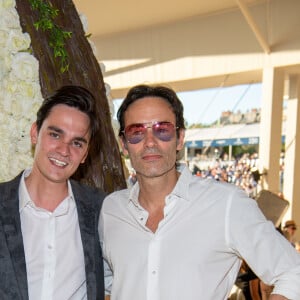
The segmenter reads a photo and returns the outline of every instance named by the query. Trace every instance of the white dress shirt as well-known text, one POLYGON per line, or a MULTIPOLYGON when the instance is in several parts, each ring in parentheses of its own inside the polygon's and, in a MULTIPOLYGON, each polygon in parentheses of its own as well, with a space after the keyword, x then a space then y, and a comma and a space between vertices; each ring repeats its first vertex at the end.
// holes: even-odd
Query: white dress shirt
POLYGON ((23 174, 19 188, 21 226, 24 245, 27 274, 29 299, 32 300, 78 300, 87 299, 84 256, 76 206, 70 183, 68 183, 69 194, 57 208, 52 212, 37 207, 30 198, 25 183, 24 178, 29 175, 30 171, 28 168, 23 174))
POLYGON ((300 256, 284 237, 277 232, 271 222, 267 221, 259 209, 255 200, 248 198, 242 189, 230 184, 194 176, 185 168, 171 194, 165 198, 164 216, 154 234, 145 225, 149 213, 138 204, 139 186, 137 182, 131 189, 114 192, 105 199, 101 212, 99 230, 105 264, 106 293, 111 295, 111 300, 218 300, 227 299, 239 271, 242 257, 263 281, 269 284, 275 284, 274 292, 283 295, 289 299, 300 300, 300 256))

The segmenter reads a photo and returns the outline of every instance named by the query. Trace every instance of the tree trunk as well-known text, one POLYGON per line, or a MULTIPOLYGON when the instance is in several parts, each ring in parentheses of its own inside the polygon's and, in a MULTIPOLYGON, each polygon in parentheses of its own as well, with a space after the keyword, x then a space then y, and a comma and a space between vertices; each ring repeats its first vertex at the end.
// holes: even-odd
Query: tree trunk
POLYGON ((39 61, 40 82, 42 94, 44 98, 48 96, 58 88, 64 85, 76 84, 85 87, 93 93, 96 99, 96 104, 99 124, 100 129, 96 136, 95 141, 91 145, 90 155, 85 164, 80 167, 74 176, 74 178, 90 185, 98 187, 107 192, 111 192, 126 187, 126 183, 124 178, 123 167, 119 149, 113 130, 111 123, 111 117, 102 74, 98 63, 93 53, 90 45, 86 37, 77 11, 72 1, 66 0, 49 0, 48 2, 55 8, 59 10, 59 15, 53 20, 62 30, 72 32, 71 38, 66 40, 65 48, 68 54, 69 62, 69 70, 63 73, 60 70, 60 62, 59 58, 54 58, 53 50, 49 45, 49 36, 48 32, 44 32, 40 29, 36 31, 34 24, 39 18, 39 12, 32 9, 30 2, 27 0, 16 0, 16 6, 20 19, 22 29, 30 35, 33 54, 39 61))

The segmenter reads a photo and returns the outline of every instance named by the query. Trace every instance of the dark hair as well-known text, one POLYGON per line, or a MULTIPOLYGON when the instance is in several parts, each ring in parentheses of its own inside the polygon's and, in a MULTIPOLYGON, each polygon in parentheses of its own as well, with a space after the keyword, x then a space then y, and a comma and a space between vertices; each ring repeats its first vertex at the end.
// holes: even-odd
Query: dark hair
POLYGON ((80 86, 68 85, 60 88, 52 95, 45 99, 42 104, 37 113, 37 118, 36 122, 38 131, 40 130, 44 121, 50 113, 53 107, 60 104, 75 108, 89 116, 90 124, 91 136, 94 136, 98 128, 96 117, 95 106, 95 99, 93 95, 86 89, 80 86))
POLYGON ((176 126, 179 129, 185 129, 183 113, 183 106, 181 102, 174 91, 168 87, 160 86, 138 85, 131 88, 128 92, 117 113, 117 117, 120 125, 119 136, 122 136, 123 134, 125 124, 124 119, 124 115, 129 106, 136 101, 143 98, 148 97, 158 97, 163 99, 167 101, 170 105, 175 115, 176 119, 176 126))

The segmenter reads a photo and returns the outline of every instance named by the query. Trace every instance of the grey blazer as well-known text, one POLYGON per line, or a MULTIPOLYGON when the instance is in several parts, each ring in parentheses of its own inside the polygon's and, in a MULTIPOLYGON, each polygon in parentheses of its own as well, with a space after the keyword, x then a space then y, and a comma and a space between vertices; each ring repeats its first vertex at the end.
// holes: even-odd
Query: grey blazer
MULTIPOLYGON (((0 184, 0 299, 7 300, 28 300, 28 291, 25 258, 21 228, 18 191, 21 174, 11 181, 0 184)), ((89 300, 104 300, 104 281, 102 255, 98 233, 98 222, 99 214, 103 199, 105 194, 96 189, 85 186, 71 180, 71 184, 77 207, 79 222, 85 260, 85 265, 87 285, 87 295, 89 300)))

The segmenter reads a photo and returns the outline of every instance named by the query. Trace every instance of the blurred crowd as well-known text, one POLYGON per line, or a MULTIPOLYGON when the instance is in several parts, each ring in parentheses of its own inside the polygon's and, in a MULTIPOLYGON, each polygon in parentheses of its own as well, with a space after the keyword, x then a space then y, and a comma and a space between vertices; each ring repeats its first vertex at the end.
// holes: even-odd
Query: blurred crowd
POLYGON ((216 159, 209 165, 204 169, 200 169, 197 164, 193 164, 192 171, 195 176, 200 176, 204 178, 212 178, 216 180, 225 181, 239 186, 245 190, 250 197, 255 198, 260 188, 260 175, 258 169, 258 157, 257 153, 251 154, 245 153, 238 158, 232 161, 216 159))

